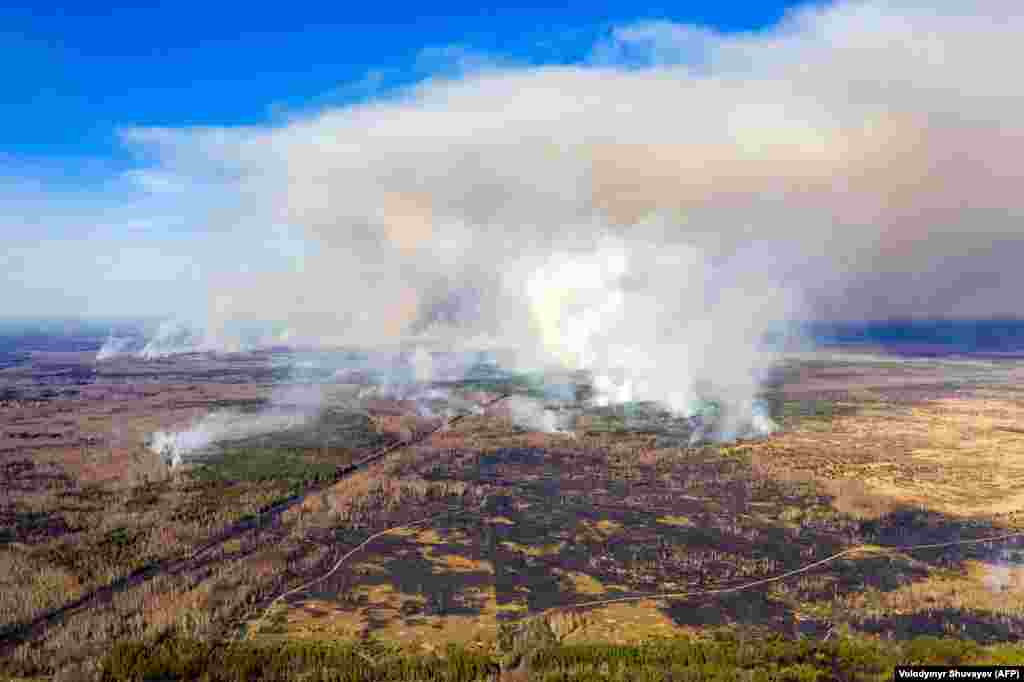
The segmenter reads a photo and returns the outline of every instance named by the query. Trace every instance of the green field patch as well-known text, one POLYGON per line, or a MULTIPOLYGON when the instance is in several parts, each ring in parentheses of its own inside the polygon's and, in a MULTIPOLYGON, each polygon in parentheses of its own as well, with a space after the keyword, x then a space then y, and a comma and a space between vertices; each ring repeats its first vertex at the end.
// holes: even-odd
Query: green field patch
POLYGON ((329 461, 318 460, 307 451, 279 448, 246 448, 237 446, 223 449, 202 462, 192 474, 201 480, 249 481, 266 481, 271 480, 293 482, 310 482, 325 480, 336 473, 338 465, 329 461))

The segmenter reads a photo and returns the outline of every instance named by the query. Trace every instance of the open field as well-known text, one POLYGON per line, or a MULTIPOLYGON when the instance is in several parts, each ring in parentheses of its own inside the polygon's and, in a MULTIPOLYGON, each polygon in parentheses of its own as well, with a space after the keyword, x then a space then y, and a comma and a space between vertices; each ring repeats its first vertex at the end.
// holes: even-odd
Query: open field
POLYGON ((772 634, 800 640, 900 640, 942 634, 992 647, 1024 639, 1024 547, 1015 540, 918 550, 886 548, 970 540, 1015 531, 1024 505, 1024 407, 1021 365, 1005 362, 909 361, 886 358, 795 357, 780 365, 765 395, 782 430, 767 439, 728 446, 689 446, 687 426, 635 407, 582 410, 573 435, 534 433, 515 426, 501 391, 531 392, 529 384, 475 382, 451 388, 467 403, 490 406, 447 427, 403 400, 366 400, 357 410, 341 400, 301 427, 211 447, 200 462, 174 470, 145 446, 152 431, 181 428, 214 411, 258 412, 270 399, 282 371, 266 357, 180 358, 95 365, 87 353, 48 353, 16 358, 0 372, 0 653, 11 674, 85 676, 116 642, 152 641, 166 635, 212 641, 239 639, 254 647, 349 645, 431 657, 457 644, 466 656, 506 663, 549 646, 638 646, 679 637, 699 640, 772 634), (705 595, 782 574, 853 548, 857 549, 813 570, 747 590, 705 595))

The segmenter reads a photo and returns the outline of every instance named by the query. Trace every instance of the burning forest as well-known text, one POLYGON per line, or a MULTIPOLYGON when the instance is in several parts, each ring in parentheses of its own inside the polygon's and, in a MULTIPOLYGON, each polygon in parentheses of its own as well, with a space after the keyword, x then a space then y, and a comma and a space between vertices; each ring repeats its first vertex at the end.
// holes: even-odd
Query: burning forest
MULTIPOLYGON (((118 31, 117 40, 172 41, 119 51, 99 30, 25 32, 25 104, 54 101, 31 70, 81 59, 85 75, 119 63, 118 80, 142 73, 153 82, 60 102, 60 129, 84 147, 66 157, 0 152, 0 644, 0 675, 19 680, 363 680, 882 679, 896 663, 1024 663, 1024 401, 1022 178, 1024 93, 1006 65, 1020 62, 1024 16, 1013 1, 841 0, 780 8, 773 20, 589 20, 567 29, 548 8, 522 8, 529 22, 483 47, 450 42, 464 18, 349 27, 316 50, 319 22, 288 32, 293 7, 232 13, 142 7, 102 17, 147 16, 164 32, 118 31), (231 84, 198 57, 227 44, 204 30, 232 36, 231 84), (194 68, 161 109, 171 71, 194 68), (98 119, 76 128, 87 99, 98 119), (132 101, 131 113, 99 110, 132 101)), ((0 113, 25 149, 57 149, 29 137, 51 111, 9 121, 0 113)))

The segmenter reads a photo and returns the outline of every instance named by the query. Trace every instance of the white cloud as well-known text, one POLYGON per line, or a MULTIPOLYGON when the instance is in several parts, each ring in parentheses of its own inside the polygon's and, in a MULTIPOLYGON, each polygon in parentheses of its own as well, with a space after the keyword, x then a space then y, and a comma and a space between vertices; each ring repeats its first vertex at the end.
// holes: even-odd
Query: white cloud
MULTIPOLYGON (((619 27, 579 66, 487 64, 487 68, 460 68, 397 93, 267 126, 124 130, 124 141, 150 162, 138 177, 176 179, 174 201, 206 228, 237 241, 210 293, 226 297, 215 318, 281 318, 301 336, 379 343, 424 331, 450 339, 502 338, 532 358, 565 359, 567 341, 596 314, 602 321, 584 334, 593 363, 611 365, 628 356, 653 396, 710 382, 739 396, 751 390, 747 376, 764 361, 751 345, 771 321, 797 315, 857 317, 1023 314, 1016 293, 1024 287, 1021 229, 1024 91, 1011 66, 1024 60, 1024 16, 1003 0, 968 4, 874 0, 802 8, 766 32, 723 35, 698 27, 658 22, 619 27), (587 292, 572 283, 532 299, 527 284, 553 263, 599 260, 609 239, 626 255, 627 275, 587 292), (248 276, 235 269, 284 223, 308 241, 291 269, 257 268, 248 276)), ((459 49, 439 55, 457 64, 468 54, 459 49)))
POLYGON ((692 25, 680 24, 667 21, 647 21, 613 28, 609 37, 598 42, 591 51, 590 60, 594 65, 607 66, 661 67, 680 66, 696 70, 706 65, 713 50, 724 38, 711 29, 692 25))

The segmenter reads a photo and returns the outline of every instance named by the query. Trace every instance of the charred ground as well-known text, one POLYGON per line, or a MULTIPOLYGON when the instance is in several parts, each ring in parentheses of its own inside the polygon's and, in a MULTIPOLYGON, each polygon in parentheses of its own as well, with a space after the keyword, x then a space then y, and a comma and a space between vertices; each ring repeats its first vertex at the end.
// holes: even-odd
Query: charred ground
MULTIPOLYGON (((0 629, 11 673, 43 673, 86 666, 108 653, 111 642, 147 640, 168 634, 205 639, 240 638, 276 646, 282 641, 378 643, 413 653, 441 652, 453 642, 486 657, 503 653, 524 623, 540 623, 559 644, 646 642, 666 637, 778 633, 790 638, 951 636, 986 644, 1018 641, 1024 634, 1024 555, 1012 541, 840 558, 814 571, 740 593, 664 599, 656 593, 713 591, 771 577, 858 545, 888 547, 967 540, 1015 529, 1018 510, 1024 508, 1024 410, 1015 364, 796 359, 781 368, 767 397, 784 431, 768 439, 734 446, 689 446, 686 427, 639 407, 589 410, 577 420, 576 437, 516 429, 500 403, 445 430, 399 401, 378 401, 357 411, 338 404, 301 429, 234 442, 205 453, 202 464, 171 472, 144 444, 152 430, 180 427, 215 409, 256 410, 267 401, 280 370, 260 356, 94 364, 89 353, 23 353, 0 372, 0 490, 0 629), (269 607, 274 596, 328 573, 345 553, 390 527, 325 579, 269 607), (337 471, 389 447, 389 456, 340 478, 337 471), (619 597, 639 599, 599 607, 584 604, 619 597), (437 515, 430 523, 412 528, 400 526, 437 515)), ((479 380, 453 388, 479 402, 528 386, 479 380)))

